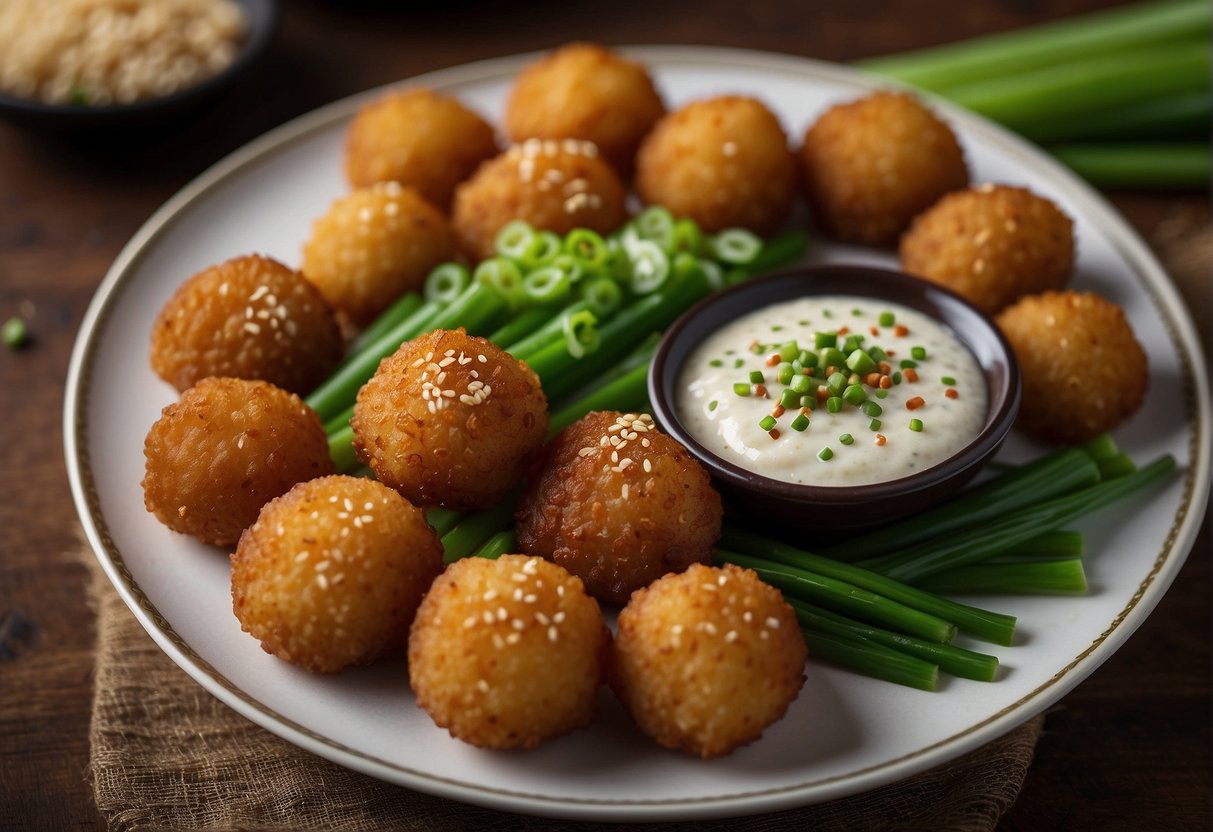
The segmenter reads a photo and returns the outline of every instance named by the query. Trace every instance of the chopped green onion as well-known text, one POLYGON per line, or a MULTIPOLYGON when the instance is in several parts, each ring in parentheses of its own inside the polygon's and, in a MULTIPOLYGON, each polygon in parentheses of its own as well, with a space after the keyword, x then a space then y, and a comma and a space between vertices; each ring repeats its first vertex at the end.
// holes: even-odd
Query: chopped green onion
POLYGON ((817 455, 820 460, 825 461, 829 461, 833 456, 833 452, 830 447, 826 446, 821 449, 817 455))
POLYGON ((565 299, 571 291, 571 283, 569 275, 556 266, 549 265, 538 268, 526 274, 523 279, 523 288, 529 298, 538 303, 554 303, 565 299))
POLYGON ((927 356, 927 352, 924 346, 911 346, 911 355, 914 360, 925 360, 927 356))
POLYGON ((28 329, 24 319, 18 316, 12 316, 4 324, 2 330, 2 338, 6 347, 11 350, 18 350, 27 344, 29 339, 28 329))
POLYGON ((564 250, 578 260, 583 267, 593 271, 603 270, 607 267, 610 257, 610 253, 606 243, 598 233, 592 230, 584 228, 576 228, 569 233, 564 242, 564 250))
POLYGON ((827 407, 827 411, 831 413, 839 413, 842 409, 843 400, 836 396, 831 396, 826 400, 827 407))
POLYGON ((956 385, 956 379, 950 376, 944 376, 941 378, 941 382, 945 385, 952 386, 956 385))
POLYGON ((837 337, 836 333, 821 332, 817 332, 814 337, 815 343, 815 348, 819 350, 829 347, 835 347, 837 343, 837 337))
POLYGON ((920 419, 912 418, 909 422, 909 430, 917 432, 923 432, 923 423, 920 419))
POLYGON ((802 432, 808 428, 810 421, 808 417, 805 414, 801 413, 791 422, 790 427, 797 432, 802 432))
POLYGON ((762 239, 750 231, 740 228, 730 228, 722 231, 710 240, 712 251, 717 259, 728 264, 743 266, 749 264, 757 257, 763 246, 762 239))
POLYGON ((895 325, 895 316, 893 312, 886 311, 879 314, 879 325, 888 327, 895 325))
POLYGON ((668 209, 661 206, 650 206, 643 211, 634 219, 633 224, 642 239, 654 242, 665 252, 670 252, 674 251, 675 230, 676 224, 673 216, 668 209))
POLYGON ((711 400, 707 406, 708 411, 711 412, 715 411, 717 409, 719 402, 716 400, 711 400))
POLYGON ((917 362, 913 360, 909 359, 904 359, 899 362, 899 367, 904 370, 905 369, 910 369, 917 368, 918 366, 917 362))
POLYGON ((861 384, 851 384, 843 391, 843 398, 849 403, 855 406, 861 406, 867 399, 867 394, 864 388, 861 384))
POLYGON ((845 433, 839 436, 839 442, 843 444, 848 446, 853 444, 854 440, 853 436, 849 433, 845 433))
POLYGON ((860 406, 863 413, 868 416, 874 418, 882 415, 883 411, 882 407, 877 402, 870 400, 868 400, 863 402, 860 406))
POLYGON ((656 242, 649 240, 641 240, 634 243, 629 250, 632 262, 629 283, 632 290, 638 294, 647 294, 655 291, 665 283, 671 271, 669 258, 665 252, 656 242))
POLYGON ((847 357, 846 364, 852 371, 865 375, 876 370, 877 366, 869 354, 863 350, 857 348, 847 357))
POLYGON ((869 424, 869 429, 874 432, 879 431, 881 428, 882 423, 880 419, 872 418, 869 424))
POLYGON ((790 381, 790 386, 792 390, 800 394, 806 393, 813 389, 815 385, 814 380, 809 376, 802 374, 794 374, 790 381))
POLYGON ((537 235, 534 229, 526 222, 522 220, 515 220, 504 225, 499 231, 495 239, 495 249, 500 255, 517 260, 522 260, 528 251, 537 242, 537 235))
POLYGON ((749 379, 751 384, 761 384, 765 382, 764 374, 760 371, 756 370, 749 373, 749 379))
POLYGON ((703 253, 704 239, 702 232, 694 221, 686 218, 675 221, 671 241, 671 250, 675 252, 685 252, 697 256, 703 253))
POLYGON ((710 367, 718 368, 723 367, 723 360, 719 359, 713 359, 708 362, 710 367))
POLYGON ((426 300, 444 303, 448 303, 464 291, 471 280, 468 269, 459 263, 448 262, 435 267, 428 275, 424 284, 423 293, 426 300))
POLYGON ((495 288, 508 303, 512 306, 520 305, 525 298, 522 283, 522 273, 518 266, 512 260, 499 256, 484 260, 476 267, 473 277, 475 281, 495 288))
POLYGON ((739 396, 746 397, 751 395, 751 386, 746 383, 735 383, 733 386, 734 393, 739 396))
POLYGON ((780 400, 780 404, 787 409, 794 409, 800 406, 800 395, 795 389, 788 388, 781 393, 780 400))
POLYGON ((778 367, 777 376, 779 383, 786 385, 790 385, 793 379, 796 374, 792 364, 783 364, 778 367))
POLYGON ((565 336, 568 353, 574 358, 580 358, 598 348, 600 341, 596 325, 597 320, 593 314, 587 310, 582 310, 571 315, 565 315, 562 320, 562 329, 565 336))
POLYGON ((759 420, 759 427, 765 431, 769 431, 777 426, 777 420, 772 416, 768 415, 759 420))
POLYGON ((848 381, 847 376, 840 372, 835 372, 828 377, 826 385, 828 389, 833 395, 840 395, 847 385, 848 381))

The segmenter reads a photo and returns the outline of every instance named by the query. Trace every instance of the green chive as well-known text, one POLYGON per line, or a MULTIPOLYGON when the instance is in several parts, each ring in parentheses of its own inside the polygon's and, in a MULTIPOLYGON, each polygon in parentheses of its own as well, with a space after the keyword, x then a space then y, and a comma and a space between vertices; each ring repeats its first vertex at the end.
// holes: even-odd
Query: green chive
POLYGON ((837 413, 842 410, 843 400, 836 396, 831 396, 826 401, 828 413, 837 413))
POLYGON ((873 418, 880 416, 883 411, 880 405, 874 401, 868 400, 862 403, 861 408, 862 412, 866 415, 873 418))
POLYGON ((828 347, 835 347, 837 343, 837 337, 836 333, 817 332, 814 337, 815 341, 815 348, 819 350, 828 347))
POLYGON ((898 371, 893 373, 891 379, 893 384, 898 385, 902 382, 902 373, 898 371))
POLYGON ((778 332, 782 331, 784 327, 781 325, 776 324, 771 327, 772 332, 778 332))
POLYGON ((720 359, 713 359, 708 362, 711 367, 722 367, 724 362, 720 359))
POLYGON ((800 406, 811 410, 815 410, 818 403, 815 395, 803 395, 800 400, 800 406))
POLYGON ((832 394, 837 395, 841 394, 848 382, 847 376, 840 372, 835 372, 828 377, 826 385, 828 389, 832 394))
POLYGON ((944 385, 953 386, 957 384, 956 379, 950 376, 942 376, 941 381, 944 385))
POLYGON ((717 408, 719 403, 717 400, 713 400, 708 403, 707 408, 709 412, 714 412, 717 408))
POLYGON ((777 370, 777 377, 780 384, 789 385, 792 381, 795 375, 795 371, 792 364, 781 364, 777 370))
POLYGON ((820 460, 825 461, 830 460, 833 456, 833 452, 830 447, 826 446, 821 449, 817 455, 820 460))
POLYGON ((911 355, 913 359, 920 360, 926 359, 927 353, 925 347, 919 346, 913 346, 911 349, 911 355))
POLYGON ((764 374, 760 371, 750 371, 749 378, 751 384, 760 384, 764 383, 764 374))
POLYGON ((855 442, 853 436, 849 433, 845 433, 839 436, 839 442, 845 445, 851 445, 855 442))
POLYGON ((833 319, 833 312, 829 309, 824 309, 822 312, 823 317, 829 319, 833 319))
POLYGON ((847 358, 846 365, 853 371, 865 375, 876 370, 876 364, 868 353, 860 349, 854 349, 847 358))
POLYGON ((889 311, 886 311, 879 314, 879 324, 882 326, 893 326, 895 323, 895 316, 893 312, 889 311))
POLYGON ((909 421, 909 430, 917 432, 923 432, 923 423, 920 419, 914 418, 909 421))
POLYGON ((14 351, 20 349, 28 343, 29 335, 25 320, 18 316, 13 316, 4 323, 0 337, 7 348, 14 351))
POLYGON ((820 354, 820 360, 818 366, 829 367, 840 367, 845 366, 846 356, 843 352, 833 347, 826 347, 820 354))
POLYGON ((859 308, 854 308, 851 310, 853 317, 861 317, 863 314, 863 310, 859 308))
POLYGON ((872 361, 878 364, 888 359, 888 355, 881 347, 874 345, 868 348, 867 352, 872 361))
POLYGON ((846 401, 855 406, 859 406, 865 402, 868 395, 861 384, 852 384, 846 387, 843 393, 843 397, 846 401))
POLYGON ((801 413, 791 422, 790 427, 797 432, 802 432, 807 429, 810 423, 809 419, 805 414, 801 413))
POLYGON ((744 359, 738 358, 734 362, 734 369, 738 369, 745 365, 744 359))
POLYGON ((767 415, 760 420, 759 427, 764 431, 769 431, 777 426, 777 421, 772 415, 767 415))
POLYGON ((777 350, 781 360, 785 362, 789 362, 798 357, 800 352, 800 348, 796 340, 792 340, 780 344, 777 350))
POLYGON ((913 360, 908 359, 904 359, 899 362, 899 367, 902 369, 906 369, 917 368, 918 366, 917 362, 913 360))
POLYGON ((800 406, 801 395, 793 389, 789 388, 783 391, 780 396, 780 404, 788 409, 794 409, 800 406))
POLYGON ((803 374, 794 374, 790 382, 791 389, 801 394, 809 392, 814 386, 814 382, 811 377, 803 374))
POLYGON ((874 432, 879 431, 881 427, 881 420, 876 418, 872 418, 869 424, 869 429, 874 432))
POLYGON ((802 351, 798 359, 799 363, 806 368, 812 368, 818 366, 819 360, 818 354, 816 352, 802 351))
POLYGON ((733 390, 737 396, 748 397, 751 393, 751 386, 746 383, 735 383, 733 386, 733 390))
POLYGON ((888 390, 881 388, 879 388, 874 391, 875 397, 882 399, 886 398, 888 395, 888 390))

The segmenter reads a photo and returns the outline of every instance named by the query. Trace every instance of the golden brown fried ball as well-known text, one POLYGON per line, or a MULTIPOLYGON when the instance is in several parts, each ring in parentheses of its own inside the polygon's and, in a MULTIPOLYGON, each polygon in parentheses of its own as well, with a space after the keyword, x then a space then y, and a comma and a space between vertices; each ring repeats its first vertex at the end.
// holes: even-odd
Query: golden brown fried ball
POLYGON ((349 318, 356 326, 365 326, 402 294, 420 289, 430 271, 439 264, 452 259, 456 252, 455 238, 446 217, 415 190, 391 181, 360 189, 334 202, 328 213, 314 222, 311 237, 303 249, 303 275, 317 287, 329 304, 349 318))
POLYGON ((151 335, 151 365, 159 376, 182 392, 206 377, 217 376, 264 380, 290 391, 304 395, 326 378, 339 361, 343 350, 341 334, 331 310, 315 288, 297 272, 267 256, 241 256, 202 270, 184 283, 161 309, 151 335))
POLYGON ((444 210, 449 209, 456 185, 470 176, 481 162, 496 155, 498 150, 493 128, 479 115, 462 105, 457 99, 422 88, 390 93, 358 111, 347 132, 346 173, 354 187, 366 187, 379 182, 395 181, 415 189, 430 202, 444 210))
POLYGON ((714 568, 696 564, 681 574, 666 576, 634 594, 618 619, 617 635, 611 651, 610 684, 642 731, 664 746, 706 758, 719 757, 758 739, 766 727, 781 719, 798 694, 805 678, 806 647, 795 614, 776 589, 762 582, 754 572, 731 565, 714 568))
POLYGON ((637 149, 643 138, 666 110, 645 67, 599 45, 588 43, 572 43, 555 50, 523 69, 518 75, 507 103, 504 124, 510 139, 517 142, 532 138, 549 139, 582 139, 594 143, 607 161, 625 178, 631 174, 637 149))
POLYGON ((391 486, 415 504, 460 510, 481 509, 496 505, 519 480, 528 457, 540 447, 548 427, 546 399, 534 371, 484 338, 470 337, 461 329, 452 331, 439 330, 406 342, 396 353, 382 361, 376 373, 359 392, 352 420, 357 456, 369 465, 379 480, 391 486))
POLYGON ((881 91, 854 102, 832 106, 807 130, 799 154, 806 189, 816 220, 829 235, 844 241, 873 245, 893 245, 914 217, 935 203, 943 194, 968 186, 969 179, 963 153, 951 128, 910 94, 881 91))
POLYGON ((648 415, 594 412, 562 431, 548 446, 541 472, 530 482, 518 508, 518 542, 523 551, 555 561, 583 580, 592 596, 618 604, 626 603, 631 593, 667 573, 682 571, 693 563, 707 563, 720 533, 722 517, 721 500, 702 467, 676 440, 657 431, 648 415))
POLYGON ((232 608, 244 631, 258 639, 266 652, 314 672, 331 673, 405 652, 410 627, 421 599, 443 567, 442 547, 422 512, 389 488, 370 479, 336 475, 301 483, 263 507, 256 522, 245 530, 231 559, 232 608))
POLYGON ((588 228, 604 234, 613 231, 626 220, 626 191, 618 175, 600 156, 592 143, 574 139, 530 139, 483 164, 472 178, 457 187, 453 211, 453 225, 464 254, 477 261, 493 256, 497 232, 511 220, 522 220, 537 228, 563 235, 577 227, 588 228))
POLYGON ((777 230, 788 216, 797 188, 796 164, 785 134, 776 116, 760 100, 739 96, 724 96, 691 103, 665 116, 646 137, 638 153, 635 187, 643 203, 664 205, 676 216, 693 218, 707 232, 717 232, 727 227, 744 227, 766 236, 777 230))
POLYGON ((232 545, 239 539, 241 532, 255 521, 263 505, 300 482, 332 473, 333 467, 324 430, 315 412, 295 395, 265 382, 225 378, 206 378, 182 394, 180 401, 164 408, 160 419, 150 428, 145 440, 146 474, 142 482, 146 508, 171 529, 216 545, 232 545))
POLYGON ((1023 295, 1064 288, 1072 272, 1075 248, 1072 222, 1054 203, 1023 188, 986 184, 979 187, 950 194, 918 218, 900 241, 901 266, 905 271, 955 291, 989 314, 994 314, 1023 295))
POLYGON ((408 655, 410 682, 419 704, 437 724, 458 739, 486 749, 530 748, 588 724, 595 713, 597 692, 605 677, 610 637, 597 603, 585 594, 581 581, 553 563, 520 555, 503 555, 498 559, 468 558, 452 563, 436 581, 422 603, 410 635, 408 655))
POLYGON ((1064 291, 1025 296, 998 316, 997 323, 1013 347, 1022 372, 1023 394, 1017 425, 1030 435, 1048 441, 1070 444, 1080 444, 1118 426, 1132 416, 1142 404, 1148 383, 1148 361, 1121 307, 1091 292, 1064 291))

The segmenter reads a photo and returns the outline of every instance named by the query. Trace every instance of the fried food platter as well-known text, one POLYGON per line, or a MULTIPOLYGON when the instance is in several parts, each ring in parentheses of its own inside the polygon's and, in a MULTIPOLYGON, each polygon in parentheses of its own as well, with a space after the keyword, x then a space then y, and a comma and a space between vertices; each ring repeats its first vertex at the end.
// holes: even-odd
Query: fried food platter
MULTIPOLYGON (((527 753, 486 753, 453 740, 413 704, 403 664, 385 663, 328 677, 315 676, 266 656, 232 616, 226 553, 173 534, 144 510, 141 490, 143 433, 175 395, 147 366, 147 334, 158 310, 185 276, 236 253, 261 252, 295 264, 312 220, 346 189, 341 165, 344 130, 356 109, 382 93, 370 91, 301 117, 239 150, 191 183, 150 218, 113 264, 85 317, 70 366, 64 415, 66 456, 76 505, 102 566, 140 623, 176 664, 233 709, 292 743, 350 768, 415 790, 503 810, 585 820, 680 820, 757 813, 821 802, 893 782, 977 748, 1051 705, 1104 662, 1148 615, 1177 573, 1199 530, 1209 489, 1210 423, 1206 362, 1189 315, 1160 266, 1126 222, 1095 192, 1031 146, 983 120, 941 103, 934 104, 958 132, 975 180, 1022 184, 1058 202, 1074 219, 1079 252, 1073 287, 1097 291, 1124 307, 1150 359, 1152 391, 1139 414, 1115 434, 1121 447, 1139 461, 1170 452, 1179 461, 1180 475, 1138 503, 1133 524, 1087 519, 1089 595, 1079 598, 980 598, 980 605, 1020 616, 1020 635, 1014 647, 994 649, 1004 665, 994 684, 953 679, 931 694, 868 679, 810 661, 806 686, 787 716, 756 743, 711 764, 663 750, 640 735, 605 690, 595 725, 527 753)), ((702 47, 642 47, 622 51, 647 65, 669 106, 727 91, 756 95, 773 107, 794 139, 825 106, 861 95, 879 83, 842 67, 786 56, 702 47)), ((513 75, 534 56, 518 56, 449 69, 401 82, 448 92, 497 122, 513 75)), ((892 254, 813 240, 812 261, 893 265, 892 254)), ((1042 450, 1016 436, 1001 455, 1011 462, 1042 450)))

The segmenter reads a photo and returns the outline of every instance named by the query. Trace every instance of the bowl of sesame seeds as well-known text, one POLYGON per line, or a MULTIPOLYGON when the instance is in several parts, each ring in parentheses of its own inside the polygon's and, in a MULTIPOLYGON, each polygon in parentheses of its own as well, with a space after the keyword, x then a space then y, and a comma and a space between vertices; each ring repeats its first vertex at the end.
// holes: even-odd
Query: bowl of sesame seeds
POLYGON ((14 0, 0 5, 0 42, 7 46, 0 54, 0 115, 14 123, 65 130, 143 124, 181 114, 232 83, 264 54, 277 28, 279 9, 276 0, 146 0, 135 5, 114 0, 65 0, 55 4, 34 0, 14 0))
POLYGON ((706 299, 683 315, 664 335, 650 368, 649 393, 655 419, 704 464, 728 503, 746 512, 759 512, 781 525, 818 528, 844 528, 873 525, 921 510, 946 498, 975 476, 1004 443, 1017 415, 1020 397, 1019 369, 1008 343, 988 316, 954 293, 899 272, 863 266, 823 265, 799 268, 742 283, 706 299))

